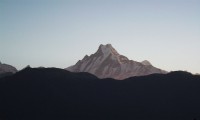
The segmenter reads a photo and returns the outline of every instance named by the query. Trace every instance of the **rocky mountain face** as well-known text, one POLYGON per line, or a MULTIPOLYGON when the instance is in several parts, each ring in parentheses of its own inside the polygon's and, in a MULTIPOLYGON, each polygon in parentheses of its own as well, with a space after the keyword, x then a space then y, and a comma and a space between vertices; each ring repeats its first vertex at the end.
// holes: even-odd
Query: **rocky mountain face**
POLYGON ((17 72, 17 69, 16 68, 12 66, 7 64, 2 64, 0 61, 0 78, 6 76, 11 75, 17 72))
POLYGON ((166 71, 160 69, 153 66, 152 66, 150 62, 146 60, 142 62, 138 62, 136 61, 130 60, 126 57, 122 55, 121 55, 113 48, 111 44, 106 44, 108 45, 100 45, 96 53, 93 54, 89 56, 87 55, 81 60, 80 60, 74 65, 67 68, 65 69, 73 72, 88 72, 95 75, 100 78, 112 78, 120 80, 134 76, 142 76, 151 74, 156 73, 166 73, 166 71))

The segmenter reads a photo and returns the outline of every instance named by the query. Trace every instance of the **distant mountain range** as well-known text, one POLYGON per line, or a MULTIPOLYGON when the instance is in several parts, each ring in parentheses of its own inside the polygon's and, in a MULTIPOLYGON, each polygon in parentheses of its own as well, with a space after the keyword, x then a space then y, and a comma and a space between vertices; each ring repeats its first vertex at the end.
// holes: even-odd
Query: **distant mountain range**
POLYGON ((167 72, 158 68, 154 67, 149 61, 145 60, 143 62, 139 62, 131 60, 124 56, 119 54, 112 46, 111 44, 106 44, 108 45, 100 45, 97 51, 93 54, 89 56, 87 55, 81 60, 80 60, 74 65, 67 68, 65 69, 74 72, 88 72, 95 75, 100 78, 106 78, 123 79, 128 78, 134 76, 142 76, 157 73, 165 74, 167 72))
POLYGON ((17 69, 16 68, 12 66, 7 64, 2 64, 0 61, 0 78, 2 78, 2 77, 11 75, 17 72, 17 69))
POLYGON ((100 79, 93 75, 88 73, 82 73, 84 72, 76 73, 70 72, 66 70, 54 68, 32 68, 28 67, 11 76, 5 77, 0 79, 0 120, 68 120, 78 120, 82 119, 91 120, 128 120, 126 119, 135 120, 200 120, 200 76, 181 71, 171 72, 167 74, 152 74, 152 75, 132 77, 121 81, 109 78, 104 79, 100 79))

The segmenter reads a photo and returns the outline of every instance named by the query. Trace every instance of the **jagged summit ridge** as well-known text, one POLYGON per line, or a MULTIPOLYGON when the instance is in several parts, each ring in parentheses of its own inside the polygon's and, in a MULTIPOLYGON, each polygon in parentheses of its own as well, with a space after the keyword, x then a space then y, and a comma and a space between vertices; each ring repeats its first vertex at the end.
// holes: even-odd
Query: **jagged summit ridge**
POLYGON ((142 62, 141 63, 136 61, 130 60, 126 57, 122 55, 121 55, 113 48, 111 44, 101 45, 103 44, 101 44, 98 49, 95 53, 89 56, 87 55, 81 60, 80 60, 74 65, 67 68, 66 69, 73 72, 88 72, 95 75, 100 78, 108 78, 123 79, 134 76, 141 76, 156 73, 166 73, 166 72, 160 69, 156 68, 151 65, 151 63, 146 60, 142 62))
POLYGON ((103 45, 102 44, 98 47, 100 48, 97 50, 102 52, 104 56, 108 56, 109 54, 118 55, 120 54, 113 48, 111 44, 103 45))

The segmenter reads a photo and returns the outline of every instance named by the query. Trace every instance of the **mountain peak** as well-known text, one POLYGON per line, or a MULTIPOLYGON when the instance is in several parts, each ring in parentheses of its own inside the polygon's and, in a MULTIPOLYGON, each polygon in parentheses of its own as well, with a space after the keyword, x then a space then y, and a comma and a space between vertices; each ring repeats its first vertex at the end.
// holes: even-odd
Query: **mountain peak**
POLYGON ((102 44, 101 43, 99 47, 112 47, 112 45, 110 44, 105 44, 107 45, 102 44))
POLYGON ((17 72, 17 69, 14 67, 10 65, 2 63, 0 63, 0 79, 1 77, 5 77, 5 76, 13 74, 17 72))
POLYGON ((107 44, 105 45, 101 44, 98 49, 96 53, 89 55, 91 56, 86 55, 82 60, 80 60, 74 65, 67 68, 66 69, 73 72, 88 72, 95 75, 100 78, 108 78, 123 79, 134 76, 140 76, 147 75, 155 73, 166 73, 166 72, 153 66, 152 66, 150 62, 146 60, 142 62, 141 63, 136 61, 130 60, 126 57, 122 55, 121 55, 113 48, 111 44, 107 44))
POLYGON ((105 45, 101 44, 99 47, 98 51, 96 52, 102 52, 104 56, 107 56, 111 54, 116 55, 120 55, 112 46, 111 44, 107 44, 105 45))

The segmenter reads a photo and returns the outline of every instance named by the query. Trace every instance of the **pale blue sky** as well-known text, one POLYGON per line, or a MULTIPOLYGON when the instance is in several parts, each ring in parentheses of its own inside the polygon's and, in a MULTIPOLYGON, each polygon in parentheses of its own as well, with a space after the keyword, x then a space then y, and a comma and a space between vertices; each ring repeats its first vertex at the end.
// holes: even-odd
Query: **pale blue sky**
POLYGON ((148 60, 155 66, 169 71, 174 70, 186 70, 195 73, 200 73, 200 0, 0 0, 0 61, 15 66, 19 69, 21 69, 27 65, 34 67, 42 66, 47 67, 57 67, 64 68, 74 64, 80 59, 81 59, 87 54, 89 55, 95 52, 100 44, 105 44, 110 43, 120 53, 136 61, 148 60))

